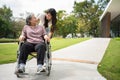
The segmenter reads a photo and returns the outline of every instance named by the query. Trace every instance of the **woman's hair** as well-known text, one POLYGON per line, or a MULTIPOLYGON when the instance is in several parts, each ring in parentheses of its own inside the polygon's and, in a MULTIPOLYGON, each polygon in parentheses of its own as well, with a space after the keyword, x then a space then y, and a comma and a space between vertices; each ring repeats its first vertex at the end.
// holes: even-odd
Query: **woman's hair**
MULTIPOLYGON (((50 31, 53 32, 54 32, 54 31, 56 27, 57 20, 56 15, 57 14, 55 9, 53 8, 51 8, 47 10, 46 13, 50 13, 52 17, 52 26, 50 31)), ((48 27, 48 21, 45 16, 45 23, 44 24, 45 28, 48 27)))
POLYGON ((30 20, 33 18, 31 17, 35 14, 29 14, 26 18, 26 25, 32 26, 31 25, 30 20))

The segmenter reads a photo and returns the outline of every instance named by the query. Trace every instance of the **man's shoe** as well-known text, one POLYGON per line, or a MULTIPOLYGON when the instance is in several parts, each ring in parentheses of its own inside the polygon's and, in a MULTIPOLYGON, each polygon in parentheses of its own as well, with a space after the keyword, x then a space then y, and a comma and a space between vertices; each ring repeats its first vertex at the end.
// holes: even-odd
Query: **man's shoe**
POLYGON ((25 71, 25 64, 21 63, 18 69, 19 74, 20 73, 24 73, 25 71))
POLYGON ((41 65, 40 63, 37 67, 37 73, 39 73, 43 71, 42 63, 41 65))

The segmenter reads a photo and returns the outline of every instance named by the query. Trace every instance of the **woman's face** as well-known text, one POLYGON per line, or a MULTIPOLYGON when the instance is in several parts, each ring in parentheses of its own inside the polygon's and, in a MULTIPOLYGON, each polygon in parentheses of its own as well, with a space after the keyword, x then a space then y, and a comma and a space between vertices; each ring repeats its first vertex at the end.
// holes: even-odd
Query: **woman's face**
POLYGON ((31 25, 33 26, 37 24, 37 20, 35 16, 33 15, 30 21, 31 25))
POLYGON ((52 19, 52 16, 49 12, 48 14, 47 12, 46 17, 48 21, 52 19))

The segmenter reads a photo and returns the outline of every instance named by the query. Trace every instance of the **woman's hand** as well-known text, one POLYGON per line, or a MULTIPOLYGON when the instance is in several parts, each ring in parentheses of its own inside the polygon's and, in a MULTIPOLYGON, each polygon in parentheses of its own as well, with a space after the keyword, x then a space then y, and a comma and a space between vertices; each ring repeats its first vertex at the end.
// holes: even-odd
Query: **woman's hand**
POLYGON ((50 38, 46 35, 45 34, 44 39, 49 42, 50 42, 50 38))
POLYGON ((52 38, 53 32, 49 32, 48 36, 50 37, 48 38, 52 38))
POLYGON ((19 41, 24 41, 25 37, 21 35, 19 38, 19 41))

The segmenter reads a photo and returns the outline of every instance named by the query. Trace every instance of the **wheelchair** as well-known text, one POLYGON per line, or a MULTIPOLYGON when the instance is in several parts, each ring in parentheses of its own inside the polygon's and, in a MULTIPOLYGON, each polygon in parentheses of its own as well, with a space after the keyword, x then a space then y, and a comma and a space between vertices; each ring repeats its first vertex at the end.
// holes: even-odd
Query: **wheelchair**
MULTIPOLYGON (((52 58, 51 51, 51 47, 50 42, 44 41, 46 46, 45 57, 44 58, 45 70, 46 76, 49 76, 50 74, 52 63, 52 58)), ((21 42, 17 43, 19 44, 17 52, 17 64, 15 69, 15 73, 18 78, 20 78, 20 74, 23 74, 18 72, 20 71, 18 71, 20 65, 19 64, 19 58, 20 52, 20 48, 24 43, 25 42, 21 42)), ((31 52, 30 55, 34 58, 35 57, 36 58, 37 57, 37 53, 35 52, 31 52)))

